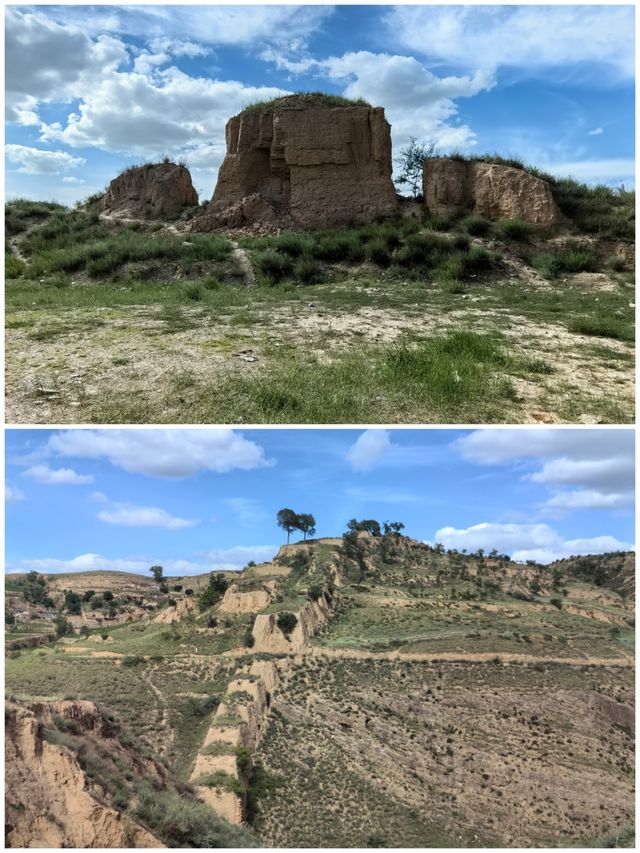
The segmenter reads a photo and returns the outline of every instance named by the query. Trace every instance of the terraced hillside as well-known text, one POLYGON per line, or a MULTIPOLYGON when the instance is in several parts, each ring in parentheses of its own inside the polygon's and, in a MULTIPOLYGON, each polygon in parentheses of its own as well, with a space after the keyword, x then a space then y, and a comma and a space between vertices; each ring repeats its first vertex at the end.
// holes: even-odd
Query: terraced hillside
MULTIPOLYGON (((241 827, 261 846, 630 846, 633 842, 634 611, 633 554, 615 554, 567 560, 546 566, 514 563, 506 555, 447 552, 390 532, 382 536, 361 534, 283 546, 273 562, 251 566, 233 576, 208 575, 196 594, 174 601, 164 600, 130 623, 60 637, 52 644, 8 653, 6 683, 13 707, 29 712, 62 700, 91 702, 118 725, 118 738, 136 755, 152 759, 190 803, 195 795, 225 827, 241 827)), ((124 820, 138 820, 144 780, 122 777, 99 749, 89 776, 92 795, 124 820)), ((86 750, 74 738, 60 742, 87 773, 86 750)), ((68 724, 50 715, 48 725, 68 734, 68 724)), ((144 825, 171 847, 172 835, 144 825)))

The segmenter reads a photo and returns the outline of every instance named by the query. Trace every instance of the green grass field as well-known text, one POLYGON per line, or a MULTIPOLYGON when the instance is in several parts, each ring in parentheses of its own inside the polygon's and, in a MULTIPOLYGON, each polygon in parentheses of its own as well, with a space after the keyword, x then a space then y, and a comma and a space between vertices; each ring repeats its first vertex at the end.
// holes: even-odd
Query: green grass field
POLYGON ((514 228, 517 223, 485 223, 479 239, 477 221, 394 220, 346 229, 263 237, 241 237, 238 241, 254 271, 256 285, 249 287, 229 241, 221 235, 176 234, 157 225, 116 226, 87 211, 33 210, 21 202, 8 206, 11 237, 7 274, 7 382, 10 417, 17 421, 76 421, 80 408, 83 420, 98 422, 184 422, 187 418, 201 422, 318 423, 365 421, 410 422, 629 422, 633 412, 633 274, 623 261, 614 264, 594 237, 577 236, 555 243, 533 229, 514 228))

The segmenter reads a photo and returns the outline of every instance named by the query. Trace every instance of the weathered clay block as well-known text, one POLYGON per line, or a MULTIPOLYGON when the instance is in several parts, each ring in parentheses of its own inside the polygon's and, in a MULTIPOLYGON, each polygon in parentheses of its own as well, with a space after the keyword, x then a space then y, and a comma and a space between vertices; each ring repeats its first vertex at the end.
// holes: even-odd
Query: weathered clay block
POLYGON ((549 184, 545 181, 518 168, 495 164, 446 158, 437 158, 425 162, 423 172, 423 188, 426 207, 431 214, 442 215, 453 215, 471 212, 492 220, 507 219, 519 219, 538 225, 549 226, 559 224, 565 219, 553 198, 549 184))
POLYGON ((392 179, 390 124, 384 118, 384 109, 358 105, 332 108, 269 108, 244 112, 230 119, 226 128, 227 153, 219 171, 218 180, 212 200, 202 217, 192 220, 192 230, 207 230, 217 227, 275 223, 303 228, 325 227, 353 221, 368 221, 377 216, 396 213, 398 205, 392 179))
POLYGON ((169 219, 177 217, 185 208, 198 205, 198 195, 193 186, 190 173, 186 167, 171 163, 161 163, 144 165, 126 170, 111 182, 103 200, 103 210, 109 214, 124 217, 151 219, 169 219))

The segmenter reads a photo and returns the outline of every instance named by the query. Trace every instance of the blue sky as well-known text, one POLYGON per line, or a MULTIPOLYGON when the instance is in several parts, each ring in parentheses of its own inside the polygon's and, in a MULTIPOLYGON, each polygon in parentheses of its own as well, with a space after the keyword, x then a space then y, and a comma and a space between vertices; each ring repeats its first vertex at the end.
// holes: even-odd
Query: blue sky
POLYGON ((104 187, 126 165, 166 154, 187 160, 202 200, 211 196, 224 150, 224 122, 252 101, 298 90, 322 90, 366 99, 387 109, 396 153, 412 137, 436 143, 440 149, 513 154, 544 169, 591 183, 634 184, 634 6, 126 6, 25 6, 6 7, 6 189, 9 197, 51 198, 70 203, 104 187))
POLYGON ((351 517, 405 522, 407 535, 461 549, 496 548, 519 559, 550 560, 575 553, 594 553, 633 547, 634 436, 631 429, 481 429, 477 430, 349 429, 124 429, 6 430, 6 570, 66 571, 111 568, 145 573, 151 564, 161 563, 168 574, 194 574, 216 568, 242 568, 248 560, 269 560, 285 538, 274 522, 277 511, 285 506, 316 516, 318 536, 340 536, 351 517))

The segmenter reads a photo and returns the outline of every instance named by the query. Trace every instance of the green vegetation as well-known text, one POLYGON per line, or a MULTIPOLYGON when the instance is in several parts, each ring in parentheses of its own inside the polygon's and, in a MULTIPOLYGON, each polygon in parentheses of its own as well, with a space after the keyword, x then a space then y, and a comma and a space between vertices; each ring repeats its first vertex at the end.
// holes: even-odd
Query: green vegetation
POLYGON ((216 235, 177 235, 140 224, 124 227, 103 222, 90 212, 53 210, 20 240, 24 263, 13 253, 6 285, 9 397, 21 410, 14 417, 28 421, 36 402, 46 399, 55 420, 71 418, 70 403, 81 405, 91 422, 179 422, 187 418, 204 422, 475 422, 523 422, 539 417, 570 422, 585 414, 605 422, 625 422, 633 418, 628 378, 633 357, 631 347, 594 348, 574 336, 587 334, 629 344, 633 343, 632 276, 622 261, 611 262, 611 246, 574 242, 550 251, 541 234, 516 220, 491 224, 480 218, 395 218, 360 226, 238 239, 253 266, 258 286, 249 288, 228 241, 216 235), (23 380, 36 372, 35 364, 46 364, 34 390, 23 380), (607 275, 584 282, 574 276, 604 270, 607 275), (476 234, 488 230, 492 248, 479 245, 476 234), (546 285, 530 272, 536 267, 548 281, 546 285), (149 368, 163 378, 150 384, 149 368), (81 367, 81 381, 68 384, 81 367))
POLYGON ((169 847, 194 848, 254 847, 256 843, 248 831, 243 828, 233 826, 219 818, 209 806, 194 800, 189 800, 169 792, 157 792, 150 785, 144 784, 138 790, 139 802, 135 809, 135 815, 161 837, 169 847))
POLYGON ((316 529, 316 522, 313 515, 306 513, 297 513, 292 510, 287 508, 279 510, 276 517, 278 526, 287 531, 287 543, 289 543, 290 534, 297 529, 302 533, 305 541, 308 535, 311 536, 315 535, 316 529))
POLYGON ((277 621, 278 628, 282 631, 283 634, 288 637, 295 628, 298 623, 298 619, 294 613, 283 611, 278 614, 277 621))
POLYGON ((533 266, 547 278, 552 279, 563 273, 593 272, 599 267, 598 261, 592 252, 579 246, 574 246, 560 252, 551 253, 547 252, 533 257, 533 266))
POLYGON ((633 240, 635 235, 635 193, 622 187, 614 188, 604 185, 591 186, 579 182, 571 178, 559 178, 529 165, 518 159, 495 155, 485 154, 483 155, 457 155, 459 159, 479 161, 509 166, 523 170, 548 182, 554 198, 560 209, 575 225, 579 231, 605 238, 633 240))
POLYGON ((216 605, 221 600, 230 584, 222 574, 210 574, 209 581, 207 587, 201 592, 197 599, 199 610, 203 611, 216 605))
POLYGON ((273 99, 253 102, 243 109, 243 113, 253 111, 273 109, 294 109, 327 108, 358 106, 372 106, 362 98, 352 99, 319 91, 309 92, 300 91, 292 94, 274 98, 273 99))

